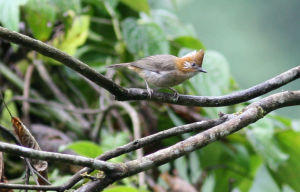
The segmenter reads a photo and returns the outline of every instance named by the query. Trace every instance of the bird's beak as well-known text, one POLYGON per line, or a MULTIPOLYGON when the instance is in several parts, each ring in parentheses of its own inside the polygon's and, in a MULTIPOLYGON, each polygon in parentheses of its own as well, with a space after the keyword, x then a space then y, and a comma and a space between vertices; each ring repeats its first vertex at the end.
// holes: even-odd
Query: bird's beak
POLYGON ((207 73, 208 72, 204 70, 204 68, 203 70, 201 66, 200 68, 199 66, 198 71, 201 72, 207 73))

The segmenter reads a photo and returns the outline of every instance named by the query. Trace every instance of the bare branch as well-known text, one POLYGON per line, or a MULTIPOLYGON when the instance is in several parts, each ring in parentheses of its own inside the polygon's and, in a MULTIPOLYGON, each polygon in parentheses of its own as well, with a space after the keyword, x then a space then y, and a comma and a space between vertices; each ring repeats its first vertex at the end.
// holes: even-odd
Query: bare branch
POLYGON ((178 100, 174 100, 171 94, 159 92, 155 92, 149 97, 147 90, 135 88, 123 88, 104 76, 94 70, 87 65, 75 58, 53 47, 42 42, 16 32, 11 31, 0 26, 0 37, 11 42, 25 46, 62 63, 108 91, 115 96, 117 100, 123 101, 128 100, 149 100, 183 105, 196 106, 217 107, 230 105, 240 103, 254 98, 276 89, 300 77, 300 65, 283 73, 269 80, 245 90, 222 96, 199 96, 179 95, 178 100))
POLYGON ((19 189, 36 190, 53 191, 61 191, 61 187, 59 186, 46 186, 30 185, 14 184, 8 184, 0 183, 0 189, 19 189))
POLYGON ((248 125, 253 123, 262 118, 267 114, 272 111, 282 107, 296 105, 300 105, 300 91, 285 91, 287 92, 278 93, 267 97, 259 101, 255 102, 251 104, 245 108, 239 113, 232 114, 229 120, 223 123, 189 138, 174 145, 167 148, 163 149, 139 159, 127 162, 125 165, 126 168, 123 173, 118 173, 118 175, 108 175, 104 178, 100 180, 90 182, 77 190, 79 192, 86 190, 91 192, 94 191, 100 191, 106 187, 110 184, 118 180, 152 168, 152 167, 161 165, 202 147, 219 139, 227 136, 235 132, 248 125))
MULTIPOLYGON (((118 147, 115 149, 104 153, 98 157, 97 158, 97 159, 102 160, 108 160, 110 159, 135 150, 151 144, 152 143, 159 141, 163 139, 171 137, 177 135, 194 131, 198 131, 205 130, 220 124, 224 122, 228 119, 228 115, 225 115, 219 119, 213 120, 209 120, 193 123, 180 126, 171 128, 157 133, 152 135, 147 136, 143 138, 136 140, 133 141, 125 145, 118 147)), ((68 182, 64 184, 64 189, 68 189, 74 185, 79 181, 82 179, 81 174, 85 172, 89 173, 93 171, 93 169, 89 168, 83 168, 78 172, 74 175, 72 177, 68 182)))
POLYGON ((89 158, 73 155, 56 153, 52 152, 48 152, 36 150, 29 148, 24 147, 6 143, 2 142, 0 142, 0 151, 17 154, 18 155, 35 159, 51 161, 60 161, 71 164, 85 166, 105 171, 120 171, 124 168, 122 168, 122 164, 116 164, 90 158, 89 158))

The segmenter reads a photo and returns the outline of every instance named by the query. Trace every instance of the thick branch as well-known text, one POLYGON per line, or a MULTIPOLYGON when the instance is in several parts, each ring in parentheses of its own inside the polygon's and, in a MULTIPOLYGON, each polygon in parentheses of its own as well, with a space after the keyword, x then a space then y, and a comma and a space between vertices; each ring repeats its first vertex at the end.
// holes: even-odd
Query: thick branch
POLYGON ((300 77, 300 66, 291 69, 269 80, 245 90, 223 96, 199 96, 179 95, 178 101, 174 101, 171 94, 159 92, 154 92, 149 99, 147 90, 135 88, 129 88, 129 89, 121 87, 109 79, 94 70, 87 65, 75 58, 53 47, 42 42, 21 34, 14 32, 0 26, 0 37, 11 42, 22 45, 26 47, 34 50, 42 54, 58 61, 71 68, 105 89, 115 96, 117 100, 125 101, 126 100, 152 100, 167 103, 171 103, 183 105, 202 106, 212 107, 225 106, 240 103, 249 100, 278 88, 300 77))
POLYGON ((126 168, 123 173, 116 175, 110 175, 100 180, 91 182, 83 187, 77 190, 77 192, 83 191, 82 189, 90 191, 98 191, 103 189, 112 183, 118 180, 152 168, 152 167, 161 165, 202 147, 219 139, 227 136, 235 132, 248 125, 253 123, 262 118, 268 113, 279 108, 289 106, 296 105, 300 105, 300 91, 288 91, 276 94, 267 97, 259 101, 255 102, 247 107, 240 113, 233 114, 228 121, 225 122, 210 129, 200 133, 187 139, 167 148, 163 149, 139 159, 131 161, 125 163, 126 168))
POLYGON ((272 95, 252 104, 247 107, 240 113, 233 114, 234 117, 231 117, 230 120, 198 134, 189 138, 170 147, 166 148, 144 157, 139 160, 135 160, 125 163, 125 166, 127 166, 127 170, 124 172, 126 176, 134 174, 148 169, 152 167, 160 165, 177 158, 204 146, 219 139, 231 134, 252 123, 253 123, 262 118, 268 113, 276 109, 287 106, 296 105, 300 105, 300 91, 288 91, 272 95))
POLYGON ((111 171, 121 171, 122 169, 122 164, 116 164, 90 158, 89 158, 73 155, 56 153, 52 152, 48 152, 36 150, 29 148, 24 147, 6 143, 2 142, 0 142, 0 151, 16 154, 22 156, 31 158, 36 159, 50 161, 60 161, 71 164, 89 167, 96 169, 97 169, 110 172, 111 171))

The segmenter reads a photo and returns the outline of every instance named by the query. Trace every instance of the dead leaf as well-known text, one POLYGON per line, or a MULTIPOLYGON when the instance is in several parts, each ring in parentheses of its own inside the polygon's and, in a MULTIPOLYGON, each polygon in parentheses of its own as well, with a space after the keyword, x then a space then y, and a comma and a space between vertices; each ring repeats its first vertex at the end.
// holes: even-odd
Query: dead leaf
MULTIPOLYGON (((22 145, 23 146, 37 150, 41 150, 38 143, 37 142, 25 125, 22 122, 19 118, 15 117, 12 116, 11 119, 12 125, 13 123, 14 130, 22 145)), ((47 173, 48 165, 47 161, 38 160, 34 159, 31 159, 30 162, 35 169, 46 179, 47 179, 47 173)), ((43 179, 39 178, 38 180, 40 185, 45 185, 47 184, 43 179)))

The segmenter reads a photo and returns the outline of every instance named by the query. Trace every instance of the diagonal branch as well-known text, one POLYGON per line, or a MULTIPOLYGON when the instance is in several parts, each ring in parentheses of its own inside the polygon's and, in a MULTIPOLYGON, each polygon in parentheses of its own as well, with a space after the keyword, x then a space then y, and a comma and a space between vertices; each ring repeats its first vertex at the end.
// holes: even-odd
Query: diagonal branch
POLYGON ((81 61, 55 48, 42 42, 16 32, 11 31, 0 26, 0 37, 8 41, 25 46, 26 47, 34 50, 42 54, 58 61, 84 76, 98 85, 102 87, 114 95, 116 99, 121 101, 130 100, 149 100, 183 105, 196 106, 217 107, 230 105, 240 103, 254 98, 276 89, 300 77, 300 65, 283 73, 269 80, 245 90, 222 96, 199 96, 179 95, 177 102, 173 99, 171 94, 159 92, 154 92, 149 98, 147 90, 135 88, 123 88, 101 74, 97 72, 81 61))
MULTIPOLYGON (((149 169, 155 166, 158 166, 167 162, 173 160, 190 152, 206 146, 208 144, 235 132, 248 125, 255 122, 263 117, 270 112, 279 108, 294 105, 300 105, 300 91, 285 91, 287 92, 278 93, 267 97, 251 104, 240 112, 227 116, 228 120, 211 128, 176 144, 146 156, 140 159, 134 160, 124 163, 115 164, 106 162, 100 160, 96 160, 78 156, 60 154, 33 150, 33 149, 26 148, 0 142, 0 151, 8 152, 28 157, 44 160, 62 160, 68 163, 72 163, 80 165, 88 166, 106 171, 106 176, 96 181, 93 181, 83 186, 77 191, 96 191, 104 189, 105 187, 114 182, 121 179, 149 169)), ((65 185, 59 189, 66 190, 65 185)), ((105 158, 109 158, 109 154, 108 156, 105 158)))
POLYGON ((121 173, 108 175, 100 180, 93 181, 83 186, 76 191, 78 192, 89 191, 91 192, 96 191, 100 191, 106 187, 110 184, 116 181, 121 179, 149 169, 155 166, 161 165, 202 147, 206 146, 206 145, 240 130, 248 125, 253 123, 262 118, 267 114, 272 111, 282 107, 290 106, 295 105, 300 105, 300 91, 285 91, 287 92, 278 93, 267 97, 259 101, 255 102, 251 104, 247 107, 243 109, 240 113, 236 113, 227 121, 223 123, 189 138, 174 145, 151 154, 146 156, 141 159, 133 160, 126 163, 125 164, 126 169, 121 173))
POLYGON ((117 171, 115 172, 122 171, 122 168, 123 170, 122 164, 118 164, 106 162, 105 161, 74 155, 66 154, 62 154, 58 153, 41 151, 25 147, 15 145, 6 143, 4 142, 0 142, 0 151, 17 154, 21 156, 27 157, 35 159, 51 161, 60 161, 76 165, 91 167, 92 168, 110 172, 111 171, 117 171))

